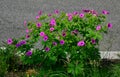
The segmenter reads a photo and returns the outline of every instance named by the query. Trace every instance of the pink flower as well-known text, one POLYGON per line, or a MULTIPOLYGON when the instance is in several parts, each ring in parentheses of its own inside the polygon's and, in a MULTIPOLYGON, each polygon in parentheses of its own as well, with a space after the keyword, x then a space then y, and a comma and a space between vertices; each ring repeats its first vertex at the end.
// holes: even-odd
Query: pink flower
POLYGON ((26 40, 23 40, 19 42, 16 44, 16 47, 19 47, 26 44, 26 40))
POLYGON ((79 16, 81 18, 85 17, 84 16, 84 13, 80 13, 79 16))
POLYGON ((66 16, 67 16, 69 21, 71 21, 73 17, 73 14, 71 13, 67 13, 66 16))
POLYGON ((42 15, 42 11, 40 10, 38 13, 38 15, 42 15))
POLYGON ((54 18, 53 17, 50 21, 50 26, 55 26, 56 24, 56 22, 54 18))
POLYGON ((44 37, 45 35, 45 33, 44 32, 40 32, 40 36, 44 37))
POLYGON ((64 40, 60 40, 60 44, 62 45, 66 42, 64 40))
POLYGON ((48 36, 44 36, 43 39, 45 41, 49 40, 48 39, 48 36))
POLYGON ((24 20, 24 26, 26 26, 27 22, 28 21, 24 20))
POLYGON ((26 44, 26 40, 23 40, 19 42, 22 46, 23 45, 26 44))
POLYGON ((98 15, 96 14, 98 14, 97 11, 93 10, 90 10, 90 13, 98 15))
POLYGON ((54 12, 55 14, 59 14, 59 10, 55 10, 54 12))
POLYGON ((63 32, 62 35, 64 38, 66 36, 66 32, 63 32))
POLYGON ((84 46, 85 44, 86 43, 82 40, 83 41, 79 41, 77 44, 77 46, 84 46))
POLYGON ((26 33, 26 38, 29 38, 31 36, 27 34, 26 33))
POLYGON ((31 56, 32 55, 32 51, 30 50, 26 52, 26 56, 31 56))
POLYGON ((86 9, 81 10, 86 13, 90 12, 90 10, 86 9))
POLYGON ((37 25, 36 26, 39 28, 43 25, 39 22, 35 24, 37 25))
POLYGON ((101 26, 99 24, 96 28, 96 30, 100 30, 101 28, 101 26))
POLYGON ((7 41, 7 45, 8 43, 9 45, 13 43, 13 41, 10 37, 7 41))
POLYGON ((74 34, 78 34, 78 30, 74 30, 74 32, 73 30, 74 34))
POLYGON ((45 51, 47 52, 51 50, 50 49, 49 47, 45 47, 45 51))
POLYGON ((69 16, 67 17, 74 15, 71 13, 67 13, 66 16, 69 16))
POLYGON ((29 29, 26 29, 26 33, 29 33, 29 29))
POLYGON ((72 35, 77 34, 78 34, 79 31, 76 29, 73 31, 71 31, 71 33, 72 35))
POLYGON ((52 14, 48 14, 49 17, 53 15, 52 14))
POLYGON ((107 28, 112 28, 112 24, 110 23, 109 22, 107 26, 109 27, 107 28))
POLYGON ((96 42, 96 40, 95 39, 91 39, 92 44, 95 44, 96 42))
POLYGON ((74 11, 73 14, 76 15, 79 13, 78 11, 74 11))
POLYGON ((55 42, 51 43, 55 46, 58 44, 55 42))
POLYGON ((71 21, 73 17, 71 14, 69 17, 68 15, 68 20, 71 21))
POLYGON ((108 14, 110 13, 106 10, 103 10, 102 13, 106 15, 107 14, 108 14))
POLYGON ((54 31, 54 28, 52 27, 51 26, 50 31, 54 31))
POLYGON ((41 16, 36 16, 36 19, 39 19, 40 17, 41 16))

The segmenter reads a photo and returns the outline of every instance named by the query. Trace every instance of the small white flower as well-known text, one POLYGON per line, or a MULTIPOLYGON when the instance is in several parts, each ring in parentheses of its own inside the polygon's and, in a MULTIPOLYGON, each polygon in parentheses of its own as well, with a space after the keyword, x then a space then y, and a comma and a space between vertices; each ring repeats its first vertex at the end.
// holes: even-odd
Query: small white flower
POLYGON ((5 47, 0 47, 0 49, 5 50, 7 48, 5 47))

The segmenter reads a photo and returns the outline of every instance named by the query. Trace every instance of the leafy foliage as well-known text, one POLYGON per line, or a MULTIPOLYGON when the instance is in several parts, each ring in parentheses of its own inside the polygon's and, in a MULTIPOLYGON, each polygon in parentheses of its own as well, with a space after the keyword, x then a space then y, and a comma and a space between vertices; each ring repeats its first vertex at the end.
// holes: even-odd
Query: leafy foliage
MULTIPOLYGON (((16 54, 18 54, 20 59, 17 61, 19 61, 25 65, 27 65, 31 68, 35 66, 38 67, 38 66, 47 70, 58 71, 64 71, 62 72, 67 73, 72 77, 76 77, 83 76, 85 75, 86 67, 94 67, 94 68, 99 66, 100 57, 99 50, 99 42, 102 38, 102 34, 107 32, 108 26, 108 24, 104 23, 106 19, 106 16, 103 14, 97 14, 97 12, 92 10, 88 10, 90 11, 87 13, 76 13, 78 12, 72 13, 66 13, 62 12, 58 14, 53 14, 50 16, 46 15, 42 15, 38 17, 36 22, 28 22, 26 26, 27 26, 26 31, 26 37, 21 38, 17 40, 8 39, 8 43, 6 51, 13 55, 12 57, 16 54), (38 47, 40 48, 36 48, 37 43, 39 43, 43 45, 41 46, 38 47)), ((50 75, 48 76, 50 77, 54 77, 63 76, 68 77, 63 74, 59 72, 59 75, 58 73, 50 75)), ((109 29, 111 26, 110 25, 109 23, 109 29)))

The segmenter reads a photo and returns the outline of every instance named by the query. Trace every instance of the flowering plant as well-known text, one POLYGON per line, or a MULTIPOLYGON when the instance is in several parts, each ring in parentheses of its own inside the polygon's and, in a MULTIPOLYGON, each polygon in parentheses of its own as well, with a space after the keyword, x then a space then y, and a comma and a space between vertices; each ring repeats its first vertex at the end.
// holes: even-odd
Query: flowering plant
MULTIPOLYGON (((21 60, 26 64, 31 64, 35 65, 35 64, 43 66, 45 66, 45 68, 47 68, 55 70, 64 70, 71 74, 71 75, 75 77, 81 75, 82 75, 85 70, 84 68, 89 66, 90 65, 97 65, 100 59, 99 48, 98 49, 99 44, 99 40, 103 39, 102 38, 102 34, 105 33, 107 33, 108 28, 112 28, 112 24, 110 23, 103 23, 105 22, 106 14, 109 14, 109 12, 105 10, 103 10, 103 14, 99 14, 94 10, 83 10, 82 12, 78 12, 76 11, 72 13, 68 13, 61 12, 57 11, 59 10, 55 11, 55 14, 41 15, 42 14, 41 11, 37 17, 36 15, 36 21, 34 22, 28 22, 27 24, 25 20, 24 24, 26 28, 26 36, 23 40, 16 43, 14 43, 17 48, 17 50, 20 50, 23 55, 21 55, 21 60), (42 46, 37 46, 40 44, 42 44, 42 46), (56 68, 53 68, 53 66, 56 66, 56 68)), ((12 44, 12 39, 8 39, 8 44, 12 44)))

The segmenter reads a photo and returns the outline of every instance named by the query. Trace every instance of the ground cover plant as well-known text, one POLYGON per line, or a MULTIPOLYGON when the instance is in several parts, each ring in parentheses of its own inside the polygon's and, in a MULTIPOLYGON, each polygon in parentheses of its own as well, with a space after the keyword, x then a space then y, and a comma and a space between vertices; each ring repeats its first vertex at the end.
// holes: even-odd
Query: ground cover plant
MULTIPOLYGON (((93 10, 87 10, 85 9, 81 11, 75 11, 72 13, 68 13, 62 12, 58 10, 55 10, 55 12, 51 14, 42 14, 42 11, 39 11, 38 15, 36 16, 36 20, 31 22, 24 21, 24 25, 26 29, 26 33, 25 37, 22 37, 18 39, 12 38, 8 38, 7 42, 4 44, 5 48, 0 50, 4 52, 0 55, 5 55, 1 58, 4 58, 1 62, 6 64, 6 66, 1 68, 0 66, 0 70, 5 67, 5 71, 2 71, 5 73, 12 71, 16 72, 20 70, 25 71, 25 74, 22 76, 31 77, 29 76, 40 77, 81 77, 79 76, 86 77, 101 77, 100 68, 100 62, 101 60, 99 50, 99 42, 102 38, 104 33, 107 33, 108 29, 112 28, 112 24, 109 22, 106 23, 106 15, 110 13, 104 9, 100 15, 97 11, 93 10)), ((2 66, 5 64, 1 65, 2 66)))

